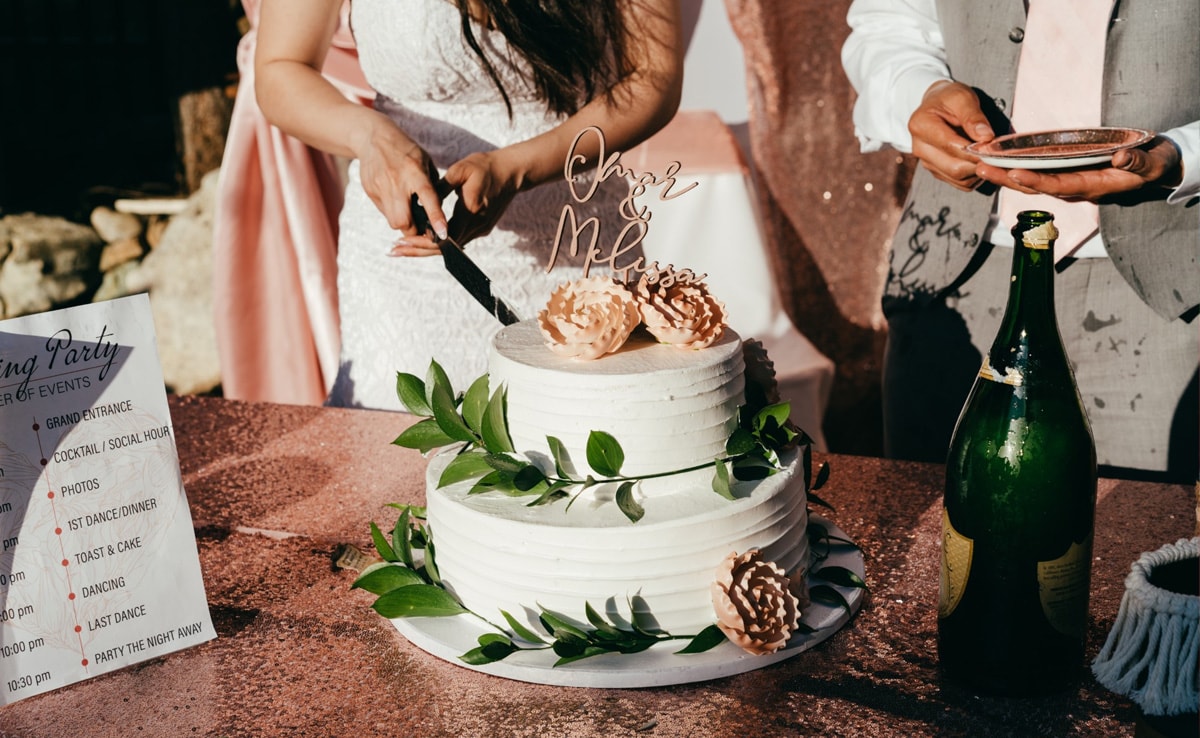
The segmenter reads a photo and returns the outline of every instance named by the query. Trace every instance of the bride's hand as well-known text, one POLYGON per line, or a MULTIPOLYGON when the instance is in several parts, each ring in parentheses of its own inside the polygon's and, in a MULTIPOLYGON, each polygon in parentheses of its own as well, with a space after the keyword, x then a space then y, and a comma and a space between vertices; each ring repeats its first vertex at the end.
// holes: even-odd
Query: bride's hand
POLYGON ((449 225, 450 236, 461 245, 490 232, 520 189, 521 179, 520 172, 506 165, 504 154, 502 150, 473 153, 452 165, 442 179, 459 194, 449 225))
POLYGON ((441 200, 429 172, 437 172, 426 152, 386 118, 380 116, 380 120, 363 137, 363 143, 354 147, 359 163, 362 186, 367 195, 385 217, 389 225, 399 232, 397 242, 402 245, 406 255, 423 255, 440 253, 430 237, 418 231, 410 204, 415 196, 427 213, 431 228, 440 235, 447 234, 447 222, 441 207, 441 200))

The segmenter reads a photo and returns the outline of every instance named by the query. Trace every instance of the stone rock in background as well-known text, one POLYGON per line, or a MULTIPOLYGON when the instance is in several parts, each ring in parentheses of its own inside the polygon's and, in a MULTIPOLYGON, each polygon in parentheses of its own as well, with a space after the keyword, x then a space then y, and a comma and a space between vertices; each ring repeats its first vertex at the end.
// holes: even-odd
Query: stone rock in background
POLYGON ((145 251, 139 238, 131 237, 110 242, 106 244, 101 253, 99 264, 100 271, 106 274, 121 265, 141 258, 145 251))
POLYGON ((101 281, 99 262, 104 243, 94 230, 58 217, 21 214, 7 216, 0 221, 0 259, 0 300, 3 304, 3 317, 11 318, 87 302, 101 281))
POLYGON ((101 206, 94 209, 90 215, 90 223, 100 237, 107 243, 114 243, 129 239, 136 239, 141 236, 145 228, 140 218, 131 213, 119 212, 108 207, 101 206))
POLYGON ((167 387, 177 394, 200 394, 212 392, 221 382, 217 353, 211 290, 213 217, 218 169, 204 176, 199 189, 188 199, 186 208, 172 217, 162 233, 159 245, 148 253, 137 268, 123 274, 126 293, 148 292, 157 333, 159 355, 167 387))
POLYGON ((100 206, 91 213, 92 228, 57 217, 32 214, 10 215, 0 219, 0 317, 10 318, 93 302, 109 300, 143 292, 149 293, 165 385, 169 391, 179 394, 211 393, 220 386, 211 298, 213 213, 218 172, 214 170, 204 177, 199 188, 187 201, 183 209, 172 217, 152 216, 146 218, 100 206))

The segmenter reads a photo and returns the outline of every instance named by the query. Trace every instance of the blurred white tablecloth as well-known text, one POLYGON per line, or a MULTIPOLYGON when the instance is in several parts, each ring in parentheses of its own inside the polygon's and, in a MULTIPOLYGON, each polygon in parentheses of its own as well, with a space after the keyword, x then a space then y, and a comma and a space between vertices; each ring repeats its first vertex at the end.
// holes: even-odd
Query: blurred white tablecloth
POLYGON ((713 111, 681 111, 669 125, 647 142, 623 155, 622 162, 636 171, 663 174, 672 160, 681 162, 676 191, 694 181, 699 186, 671 200, 647 200, 651 216, 643 246, 647 260, 704 273, 710 292, 725 304, 730 326, 743 337, 761 340, 775 366, 782 398, 792 403, 792 419, 812 437, 817 450, 827 449, 821 426, 834 378, 835 365, 796 329, 783 309, 758 215, 752 180, 738 145, 729 129, 713 111))

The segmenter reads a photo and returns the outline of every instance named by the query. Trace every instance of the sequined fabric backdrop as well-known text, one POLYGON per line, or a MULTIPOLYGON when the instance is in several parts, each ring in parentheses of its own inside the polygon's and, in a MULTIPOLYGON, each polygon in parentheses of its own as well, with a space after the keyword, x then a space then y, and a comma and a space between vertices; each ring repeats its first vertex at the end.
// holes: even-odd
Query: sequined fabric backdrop
POLYGON ((850 0, 793 0, 784 4, 767 0, 725 0, 726 10, 745 55, 749 109, 749 140, 765 227, 785 303, 800 331, 837 364, 837 373, 824 427, 831 449, 843 453, 880 454, 881 444, 879 375, 886 330, 878 303, 886 273, 886 249, 898 218, 914 167, 912 160, 893 151, 860 154, 850 117, 855 96, 840 66, 840 48, 850 31, 844 20, 850 0))

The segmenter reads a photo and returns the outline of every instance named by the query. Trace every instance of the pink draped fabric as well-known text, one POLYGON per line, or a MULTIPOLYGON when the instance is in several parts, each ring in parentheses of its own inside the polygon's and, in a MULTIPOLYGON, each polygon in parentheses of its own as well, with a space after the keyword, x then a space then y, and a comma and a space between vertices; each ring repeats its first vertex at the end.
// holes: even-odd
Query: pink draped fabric
MULTIPOLYGON (((336 284, 337 218, 343 204, 343 185, 333 158, 287 135, 265 121, 254 96, 253 60, 259 0, 242 0, 252 27, 238 46, 239 83, 221 168, 214 228, 214 314, 224 396, 235 399, 300 404, 322 404, 337 371, 340 338, 336 284)), ((373 94, 363 77, 347 21, 348 1, 322 72, 350 99, 369 105, 373 94)))

